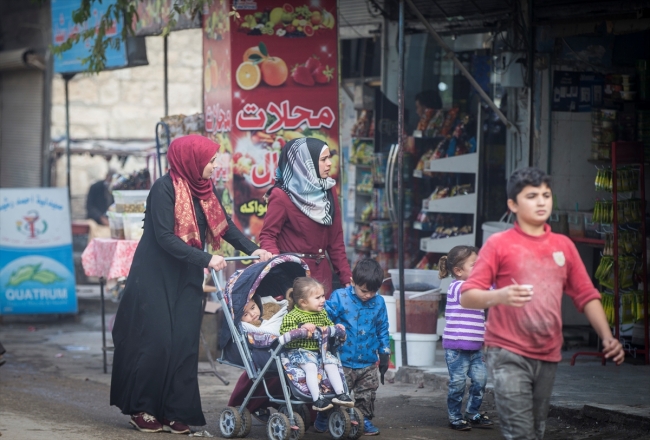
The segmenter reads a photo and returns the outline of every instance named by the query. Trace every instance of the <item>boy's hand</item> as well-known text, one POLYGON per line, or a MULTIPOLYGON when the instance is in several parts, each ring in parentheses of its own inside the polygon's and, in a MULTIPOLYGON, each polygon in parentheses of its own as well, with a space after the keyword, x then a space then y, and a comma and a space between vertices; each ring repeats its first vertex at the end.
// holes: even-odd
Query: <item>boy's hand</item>
POLYGON ((310 323, 306 323, 301 325, 301 328, 307 329, 310 334, 312 334, 314 333, 316 328, 315 324, 310 323))
POLYGON ((532 300, 533 295, 533 291, 529 287, 521 285, 511 285, 501 289, 500 303, 503 304, 515 307, 522 307, 526 304, 532 300))
POLYGON ((602 340, 603 350, 602 350, 606 358, 613 360, 618 366, 623 363, 625 355, 621 343, 613 337, 602 340))

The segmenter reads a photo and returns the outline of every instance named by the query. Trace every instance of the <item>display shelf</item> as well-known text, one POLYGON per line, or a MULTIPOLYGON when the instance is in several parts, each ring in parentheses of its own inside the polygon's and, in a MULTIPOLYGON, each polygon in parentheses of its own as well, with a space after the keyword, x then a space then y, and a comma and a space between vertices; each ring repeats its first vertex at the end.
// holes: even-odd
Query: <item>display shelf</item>
POLYGON ((434 200, 427 199, 422 201, 422 210, 427 212, 448 213, 475 214, 477 202, 477 194, 475 193, 445 198, 434 200))
POLYGON ((456 246, 463 245, 474 246, 476 239, 476 235, 473 233, 453 237, 433 239, 431 238, 424 238, 420 240, 420 250, 425 252, 442 253, 447 253, 452 248, 456 246))
POLYGON ((372 137, 356 137, 352 136, 352 139, 355 140, 359 140, 369 142, 374 142, 374 138, 372 137))
MULTIPOLYGON (((612 168, 612 181, 617 183, 617 166, 633 164, 638 165, 640 173, 639 178, 640 183, 639 188, 641 203, 641 212, 646 213, 645 177, 644 152, 643 144, 639 142, 628 142, 614 141, 611 147, 611 160, 606 164, 612 168)), ((613 335, 616 340, 622 339, 620 333, 621 309, 620 303, 621 291, 619 281, 620 277, 619 258, 619 230, 618 215, 613 215, 612 233, 613 241, 612 245, 613 255, 613 280, 614 312, 613 335)), ((644 340, 644 348, 632 350, 624 349, 627 354, 642 354, 646 364, 650 364, 650 346, 648 310, 648 285, 647 264, 641 264, 642 268, 643 316, 645 317, 643 330, 644 340)), ((642 262, 647 262, 647 235, 645 222, 641 222, 640 230, 642 237, 643 249, 640 260, 642 262)), ((601 357, 604 366, 605 360, 600 352, 580 352, 573 355, 570 365, 574 365, 577 356, 594 356, 601 357)), ((612 190, 613 213, 619 213, 617 184, 614 184, 612 190)), ((578 240, 595 240, 581 238, 578 240)))
POLYGON ((478 162, 479 160, 478 153, 471 153, 462 155, 426 161, 423 172, 470 173, 478 168, 478 162))

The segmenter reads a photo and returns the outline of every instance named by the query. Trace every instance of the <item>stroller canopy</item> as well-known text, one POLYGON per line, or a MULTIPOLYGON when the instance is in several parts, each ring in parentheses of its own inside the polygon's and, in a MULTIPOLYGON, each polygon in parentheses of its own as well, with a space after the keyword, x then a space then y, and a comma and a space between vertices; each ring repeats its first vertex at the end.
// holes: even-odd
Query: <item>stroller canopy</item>
MULTIPOLYGON (((309 276, 308 266, 297 256, 289 254, 284 254, 275 257, 265 262, 259 262, 236 272, 230 277, 225 289, 224 296, 235 325, 238 326, 243 315, 244 306, 256 293, 260 296, 285 297, 286 291, 292 287, 295 278, 309 276)), ((231 331, 225 321, 219 333, 219 347, 225 347, 231 339, 231 331)))

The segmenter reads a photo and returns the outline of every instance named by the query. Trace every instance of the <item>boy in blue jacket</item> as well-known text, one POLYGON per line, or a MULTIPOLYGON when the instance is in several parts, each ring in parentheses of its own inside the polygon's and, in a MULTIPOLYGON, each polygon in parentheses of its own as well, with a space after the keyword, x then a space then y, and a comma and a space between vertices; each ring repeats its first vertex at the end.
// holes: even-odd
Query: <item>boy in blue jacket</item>
MULTIPOLYGON (((355 406, 365 415, 364 427, 365 435, 379 435, 379 429, 372 424, 376 391, 379 385, 378 370, 383 384, 388 365, 390 353, 387 311, 383 297, 376 293, 382 284, 384 272, 380 265, 374 260, 366 258, 359 261, 353 271, 352 283, 349 287, 334 291, 325 306, 329 317, 335 324, 342 324, 345 328, 347 335, 346 341, 339 349, 342 364, 349 390, 354 392, 355 406), (379 358, 379 369, 376 364, 379 358)), ((315 423, 316 431, 323 432, 327 430, 327 419, 319 414, 315 423)))

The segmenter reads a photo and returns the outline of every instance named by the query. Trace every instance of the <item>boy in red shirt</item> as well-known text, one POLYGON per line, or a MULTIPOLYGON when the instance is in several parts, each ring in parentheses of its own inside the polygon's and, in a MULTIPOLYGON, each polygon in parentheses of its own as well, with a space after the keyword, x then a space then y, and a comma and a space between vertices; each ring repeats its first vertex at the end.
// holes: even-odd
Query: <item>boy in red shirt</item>
POLYGON ((552 210, 552 195, 549 176, 537 168, 524 168, 514 172, 507 182, 508 208, 518 217, 514 228, 491 236, 483 246, 471 275, 461 288, 461 305, 466 308, 481 309, 490 308, 486 325, 485 341, 488 369, 493 378, 496 404, 504 437, 508 439, 543 439, 544 431, 557 364, 561 359, 562 334, 561 299, 564 291, 570 296, 578 310, 584 313, 602 341, 604 355, 618 364, 623 363, 624 353, 620 342, 613 338, 600 301, 600 295, 593 285, 574 245, 567 237, 551 232, 547 222, 552 210))

